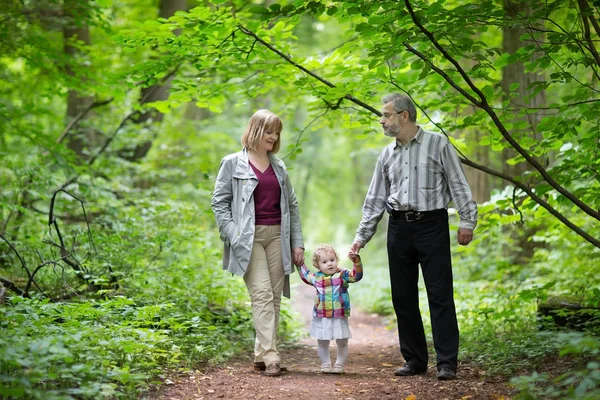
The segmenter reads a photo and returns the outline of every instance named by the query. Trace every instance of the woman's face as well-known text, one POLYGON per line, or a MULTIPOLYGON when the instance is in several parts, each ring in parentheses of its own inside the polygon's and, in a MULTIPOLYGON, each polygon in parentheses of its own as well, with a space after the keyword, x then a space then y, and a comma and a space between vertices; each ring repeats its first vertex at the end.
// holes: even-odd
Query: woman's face
POLYGON ((276 143, 279 137, 279 134, 271 127, 266 127, 261 140, 259 148, 267 152, 272 151, 275 143, 276 143))

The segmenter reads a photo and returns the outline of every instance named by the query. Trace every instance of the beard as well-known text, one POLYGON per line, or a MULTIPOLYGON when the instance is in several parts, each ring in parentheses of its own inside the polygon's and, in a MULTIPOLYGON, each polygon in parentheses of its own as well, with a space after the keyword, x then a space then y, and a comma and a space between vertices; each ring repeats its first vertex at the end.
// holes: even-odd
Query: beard
POLYGON ((388 129, 383 129, 383 132, 385 136, 390 137, 394 137, 394 139, 397 135, 396 133, 388 129))

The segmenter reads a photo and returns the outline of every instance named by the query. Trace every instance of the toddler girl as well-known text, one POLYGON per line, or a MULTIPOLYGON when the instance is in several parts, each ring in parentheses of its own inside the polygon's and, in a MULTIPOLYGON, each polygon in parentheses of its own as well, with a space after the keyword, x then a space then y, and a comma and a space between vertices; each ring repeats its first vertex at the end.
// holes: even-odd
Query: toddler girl
POLYGON ((352 271, 338 267, 339 256, 331 245, 320 245, 315 251, 312 260, 313 264, 319 271, 315 273, 311 272, 303 263, 299 270, 300 276, 304 282, 317 288, 313 311, 313 318, 310 329, 310 336, 318 340, 318 354, 321 361, 321 373, 344 374, 344 364, 348 355, 348 340, 351 336, 348 321, 350 313, 350 301, 348 291, 349 283, 357 282, 362 279, 363 273, 361 260, 359 254, 350 254, 349 258, 354 262, 352 271), (332 339, 336 339, 337 349, 337 359, 332 369, 329 351, 329 344, 332 339))

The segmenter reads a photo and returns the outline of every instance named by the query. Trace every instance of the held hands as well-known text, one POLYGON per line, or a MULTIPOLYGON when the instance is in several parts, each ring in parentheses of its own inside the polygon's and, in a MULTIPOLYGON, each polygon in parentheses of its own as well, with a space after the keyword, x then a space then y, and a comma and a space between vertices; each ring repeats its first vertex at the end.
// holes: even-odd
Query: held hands
POLYGON ((304 249, 302 248, 293 248, 292 251, 292 261, 294 265, 299 266, 303 265, 305 261, 304 258, 304 249))
POLYGON ((351 261, 355 264, 361 263, 361 258, 359 254, 355 253, 349 253, 348 256, 351 261))
POLYGON ((458 228, 457 240, 460 245, 467 245, 472 241, 473 237, 473 230, 471 230, 464 228, 458 228))
POLYGON ((359 263, 360 261, 359 251, 364 247, 364 244, 360 242, 354 242, 351 246, 348 256, 354 263, 356 258, 359 263))

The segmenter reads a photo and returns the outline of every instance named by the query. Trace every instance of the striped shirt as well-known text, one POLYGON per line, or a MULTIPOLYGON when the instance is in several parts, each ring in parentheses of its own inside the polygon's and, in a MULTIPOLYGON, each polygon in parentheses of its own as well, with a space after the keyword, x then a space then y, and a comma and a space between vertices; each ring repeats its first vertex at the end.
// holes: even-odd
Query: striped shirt
POLYGON ((349 317, 351 309, 348 289, 349 283, 354 283, 360 281, 363 276, 362 262, 358 262, 353 265, 353 270, 341 269, 333 275, 327 275, 320 271, 313 273, 303 264, 298 271, 302 280, 306 283, 315 287, 316 293, 312 315, 316 318, 330 318, 349 317))
POLYGON ((438 133, 426 131, 419 127, 416 136, 404 146, 398 139, 384 148, 378 159, 372 179, 363 207, 363 216, 355 237, 355 242, 366 244, 376 232, 377 226, 385 211, 385 203, 389 202, 398 210, 429 211, 447 208, 452 199, 455 203, 460 219, 459 227, 473 230, 477 223, 477 206, 473 198, 456 151, 446 136, 438 133))

